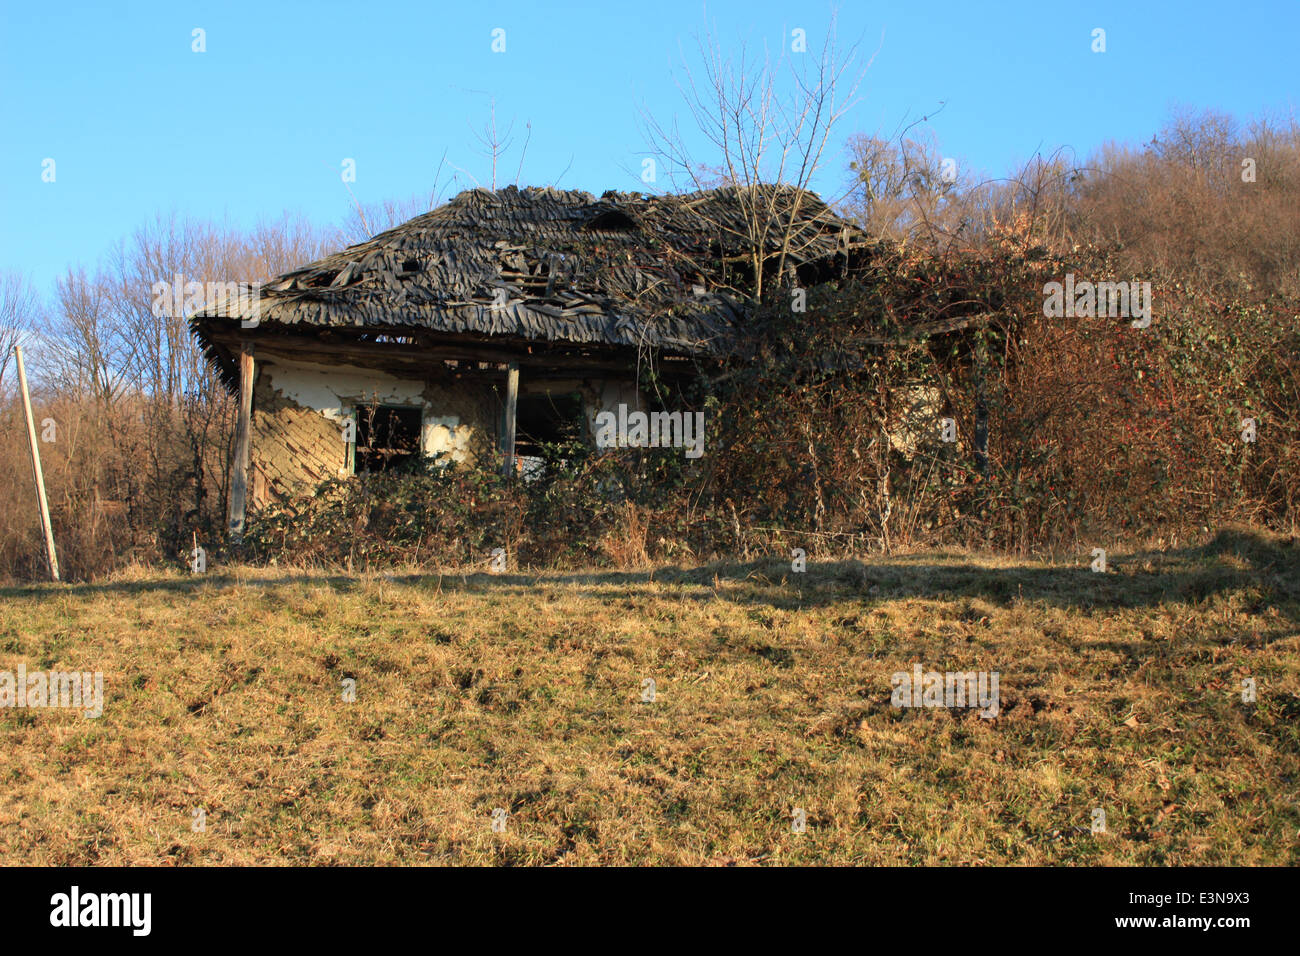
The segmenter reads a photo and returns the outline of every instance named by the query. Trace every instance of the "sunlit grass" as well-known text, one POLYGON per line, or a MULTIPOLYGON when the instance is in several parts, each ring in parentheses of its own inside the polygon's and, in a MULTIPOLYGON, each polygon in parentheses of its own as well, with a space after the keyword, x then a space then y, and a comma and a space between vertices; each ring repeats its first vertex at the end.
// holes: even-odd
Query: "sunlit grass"
POLYGON ((1072 567, 960 555, 811 562, 805 575, 778 561, 644 572, 344 575, 214 568, 204 578, 133 574, 98 584, 0 590, 0 666, 104 671, 106 700, 101 720, 59 710, 0 710, 0 845, 9 863, 652 863, 838 863, 1296 864, 1300 859, 1300 550, 1282 541, 1237 533, 1198 551, 1111 556, 1111 574, 1092 574, 1085 555, 1072 567), (969 711, 892 708, 889 675, 917 663, 929 670, 997 670, 1004 709, 993 721, 969 711), (1089 831, 1096 807, 1106 810, 1107 833, 1089 831), (1255 678, 1258 702, 1241 702, 1245 677, 1255 678), (807 812, 807 833, 792 833, 793 809, 807 812), (491 829, 496 807, 509 811, 504 834, 491 829), (342 701, 344 679, 356 680, 356 703, 342 701), (645 679, 656 681, 655 702, 641 701, 645 679), (195 809, 206 810, 206 830, 192 832, 195 809))

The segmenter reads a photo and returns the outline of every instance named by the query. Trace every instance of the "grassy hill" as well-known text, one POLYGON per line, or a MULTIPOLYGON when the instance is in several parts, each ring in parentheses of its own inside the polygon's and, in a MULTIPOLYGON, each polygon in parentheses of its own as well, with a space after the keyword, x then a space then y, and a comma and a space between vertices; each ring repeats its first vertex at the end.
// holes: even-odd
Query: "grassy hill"
POLYGON ((780 561, 634 572, 350 575, 216 567, 201 577, 124 575, 97 584, 0 589, 0 669, 102 670, 106 696, 99 720, 66 710, 0 709, 0 851, 10 863, 901 864, 1300 864, 1300 549, 1293 541, 1226 533, 1200 549, 1111 555, 1108 574, 1092 573, 1085 555, 1069 566, 948 554, 811 563, 802 575, 780 561), (928 671, 998 671, 1003 706, 994 720, 967 709, 892 707, 890 675, 917 665, 928 671), (1106 810, 1106 833, 1090 832, 1096 807, 1106 810), (1244 678, 1255 679, 1257 702, 1242 703, 1244 678), (794 809, 806 812, 807 832, 792 832, 794 809), (492 830, 494 809, 507 810, 504 833, 492 830), (344 680, 355 680, 356 702, 343 701, 344 680), (642 701, 645 679, 655 681, 654 702, 642 701))

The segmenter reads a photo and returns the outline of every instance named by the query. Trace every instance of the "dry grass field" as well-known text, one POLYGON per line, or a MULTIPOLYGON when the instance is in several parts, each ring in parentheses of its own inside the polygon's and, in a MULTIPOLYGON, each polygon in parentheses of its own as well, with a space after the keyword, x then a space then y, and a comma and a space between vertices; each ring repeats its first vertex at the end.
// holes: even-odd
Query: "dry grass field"
POLYGON ((1300 548, 1292 541, 1230 531, 1201 548, 1111 555, 1108 574, 1092 573, 1085 555, 1069 566, 947 553, 810 564, 802 575, 778 561, 631 572, 349 575, 215 567, 206 576, 129 575, 94 584, 0 589, 0 667, 104 672, 104 716, 93 720, 68 710, 0 709, 0 850, 9 864, 1300 864, 1300 548), (890 675, 919 663, 925 670, 998 671, 1002 712, 892 707, 890 675), (1257 701, 1242 703, 1242 679, 1256 680, 1257 701), (1091 832, 1094 808, 1106 810, 1106 833, 1091 832), (792 832, 793 809, 806 811, 807 832, 792 832), (492 829, 493 809, 506 809, 504 833, 492 829), (356 702, 343 701, 344 679, 355 679, 356 702), (656 681, 655 701, 642 701, 645 678, 656 681))

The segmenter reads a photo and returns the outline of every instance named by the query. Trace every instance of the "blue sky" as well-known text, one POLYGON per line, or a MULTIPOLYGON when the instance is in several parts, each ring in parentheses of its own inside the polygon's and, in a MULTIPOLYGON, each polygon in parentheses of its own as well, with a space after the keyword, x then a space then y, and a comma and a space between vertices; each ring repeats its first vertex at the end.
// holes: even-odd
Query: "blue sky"
MULTIPOLYGON (((815 0, 600 2, 330 2, 75 2, 48 4, 4 0, 0 6, 0 267, 28 273, 43 291, 70 265, 92 266, 112 244, 158 213, 168 211, 245 227, 291 210, 322 224, 340 223, 352 202, 339 174, 345 157, 356 160, 355 196, 366 203, 430 191, 441 156, 486 183, 490 167, 470 126, 481 128, 493 99, 501 126, 515 122, 516 147, 506 159, 503 179, 513 180, 526 123, 533 125, 520 182, 591 190, 644 188, 637 174, 646 148, 637 108, 668 118, 683 112, 673 70, 699 33, 711 27, 725 48, 779 46, 799 27, 817 49, 833 8, 815 0), (506 53, 492 53, 492 29, 506 30, 506 53), (206 53, 192 52, 193 29, 205 30, 206 53), (55 183, 41 182, 44 159, 55 159, 55 183)), ((1287 117, 1298 108, 1300 3, 1290 0, 1235 4, 1202 2, 846 2, 837 5, 838 36, 876 57, 817 184, 826 194, 841 193, 847 178, 843 137, 854 132, 891 132, 928 113, 944 152, 969 168, 999 174, 1038 150, 1070 145, 1081 157, 1108 140, 1146 143, 1175 105, 1287 117), (1092 53, 1092 30, 1106 29, 1106 53, 1092 53)))

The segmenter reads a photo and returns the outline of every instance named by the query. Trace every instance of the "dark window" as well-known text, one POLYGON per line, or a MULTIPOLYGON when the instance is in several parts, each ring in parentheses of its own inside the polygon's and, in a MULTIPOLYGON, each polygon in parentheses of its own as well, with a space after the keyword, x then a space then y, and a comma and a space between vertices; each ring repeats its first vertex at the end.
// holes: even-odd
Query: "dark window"
POLYGON ((410 466, 419 460, 422 420, 421 408, 415 407, 380 405, 370 405, 356 408, 356 440, 354 469, 356 473, 386 471, 410 466))
POLYGON ((551 394, 527 394, 518 396, 516 412, 516 455, 528 457, 543 457, 543 445, 569 445, 581 441, 584 418, 583 404, 579 392, 551 394))

